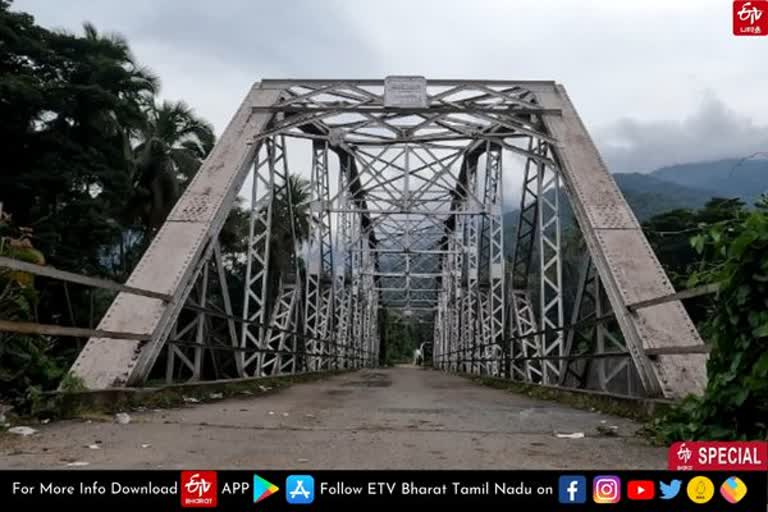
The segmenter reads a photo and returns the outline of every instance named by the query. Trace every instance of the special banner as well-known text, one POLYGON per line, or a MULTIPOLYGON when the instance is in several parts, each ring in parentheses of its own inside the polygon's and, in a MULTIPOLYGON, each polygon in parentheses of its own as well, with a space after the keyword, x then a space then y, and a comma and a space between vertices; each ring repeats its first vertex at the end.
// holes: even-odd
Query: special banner
POLYGON ((282 471, 189 469, 182 471, 0 471, 0 509, 12 512, 34 510, 138 510, 143 512, 200 509, 223 511, 272 510, 359 510, 370 506, 395 507, 402 510, 440 506, 465 506, 501 507, 505 510, 534 510, 538 512, 563 510, 670 511, 678 512, 711 510, 753 512, 767 509, 766 473, 760 472, 589 471, 316 471, 308 470, 282 471))

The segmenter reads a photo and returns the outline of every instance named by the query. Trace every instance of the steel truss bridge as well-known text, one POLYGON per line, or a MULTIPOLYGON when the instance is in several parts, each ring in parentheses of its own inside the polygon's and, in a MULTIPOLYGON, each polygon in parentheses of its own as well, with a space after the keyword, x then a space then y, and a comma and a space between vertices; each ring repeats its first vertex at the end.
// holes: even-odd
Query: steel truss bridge
POLYGON ((98 333, 140 333, 131 340, 117 334, 91 337, 71 370, 91 389, 141 385, 160 371, 168 381, 260 377, 379 365, 383 309, 389 309, 433 326, 432 365, 445 371, 497 377, 538 384, 670 398, 702 391, 706 381, 704 344, 676 294, 561 84, 547 81, 426 80, 420 77, 389 77, 385 80, 263 80, 252 87, 226 130, 152 242, 99 325, 98 333), (219 242, 220 232, 241 190, 249 192, 249 236, 245 261, 225 261, 219 242), (562 215, 569 211, 580 234, 583 262, 574 300, 564 295, 562 215), (504 194, 520 186, 519 217, 511 240, 504 240, 504 194), (300 203, 292 199, 288 173, 303 173, 310 178, 310 200, 300 203), (244 291, 234 297, 224 276, 229 264, 244 268, 244 291), (309 242, 297 243, 297 212, 309 211, 309 242), (290 233, 291 254, 273 254, 277 233, 290 233), (514 250, 505 256, 505 243, 514 250))

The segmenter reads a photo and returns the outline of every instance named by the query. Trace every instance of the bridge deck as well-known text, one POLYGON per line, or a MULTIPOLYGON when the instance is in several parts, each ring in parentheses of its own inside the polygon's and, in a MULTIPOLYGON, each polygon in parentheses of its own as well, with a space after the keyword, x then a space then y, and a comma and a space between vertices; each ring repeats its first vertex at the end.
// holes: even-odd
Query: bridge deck
POLYGON ((0 437, 0 468, 65 467, 69 461, 89 461, 89 468, 187 468, 193 466, 224 468, 306 468, 321 469, 389 468, 400 469, 447 468, 504 469, 611 468, 620 461, 623 468, 660 469, 665 466, 665 449, 650 447, 634 435, 639 425, 628 420, 574 409, 552 402, 540 401, 475 384, 463 378, 418 368, 399 367, 390 369, 363 370, 312 383, 296 385, 276 394, 224 400, 177 409, 131 413, 133 420, 130 424, 67 421, 43 426, 38 434, 28 438, 0 437), (619 437, 602 437, 595 430, 602 422, 619 427, 619 437), (558 439, 554 432, 585 432, 585 439, 558 439), (99 440, 103 449, 94 450, 86 448, 99 440))

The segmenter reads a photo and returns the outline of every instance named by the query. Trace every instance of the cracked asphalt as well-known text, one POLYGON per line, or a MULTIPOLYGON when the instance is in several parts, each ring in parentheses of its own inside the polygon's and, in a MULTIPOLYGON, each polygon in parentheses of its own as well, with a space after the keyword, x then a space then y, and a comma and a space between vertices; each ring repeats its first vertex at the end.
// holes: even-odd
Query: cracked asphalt
POLYGON ((538 400, 476 384, 464 378, 422 368, 404 367, 357 371, 314 382, 297 384, 272 394, 232 398, 171 409, 130 412, 131 423, 123 425, 110 421, 67 420, 38 426, 39 432, 27 438, 8 434, 0 435, 0 468, 68 468, 73 462, 84 468, 182 469, 195 466, 222 469, 567 469, 665 469, 666 449, 652 446, 634 433, 642 426, 627 419, 572 408, 555 402, 538 400), (598 425, 618 425, 618 436, 607 437, 597 432, 598 425), (556 433, 569 434, 583 432, 584 439, 557 438, 556 433))

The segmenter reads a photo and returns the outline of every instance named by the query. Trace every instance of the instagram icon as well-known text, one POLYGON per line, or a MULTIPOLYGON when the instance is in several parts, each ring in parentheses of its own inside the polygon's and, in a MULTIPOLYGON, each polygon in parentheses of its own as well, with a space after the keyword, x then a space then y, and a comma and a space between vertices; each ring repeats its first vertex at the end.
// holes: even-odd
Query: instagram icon
POLYGON ((617 476, 596 476, 593 481, 593 499, 596 504, 604 504, 619 503, 621 496, 621 479, 617 476))

